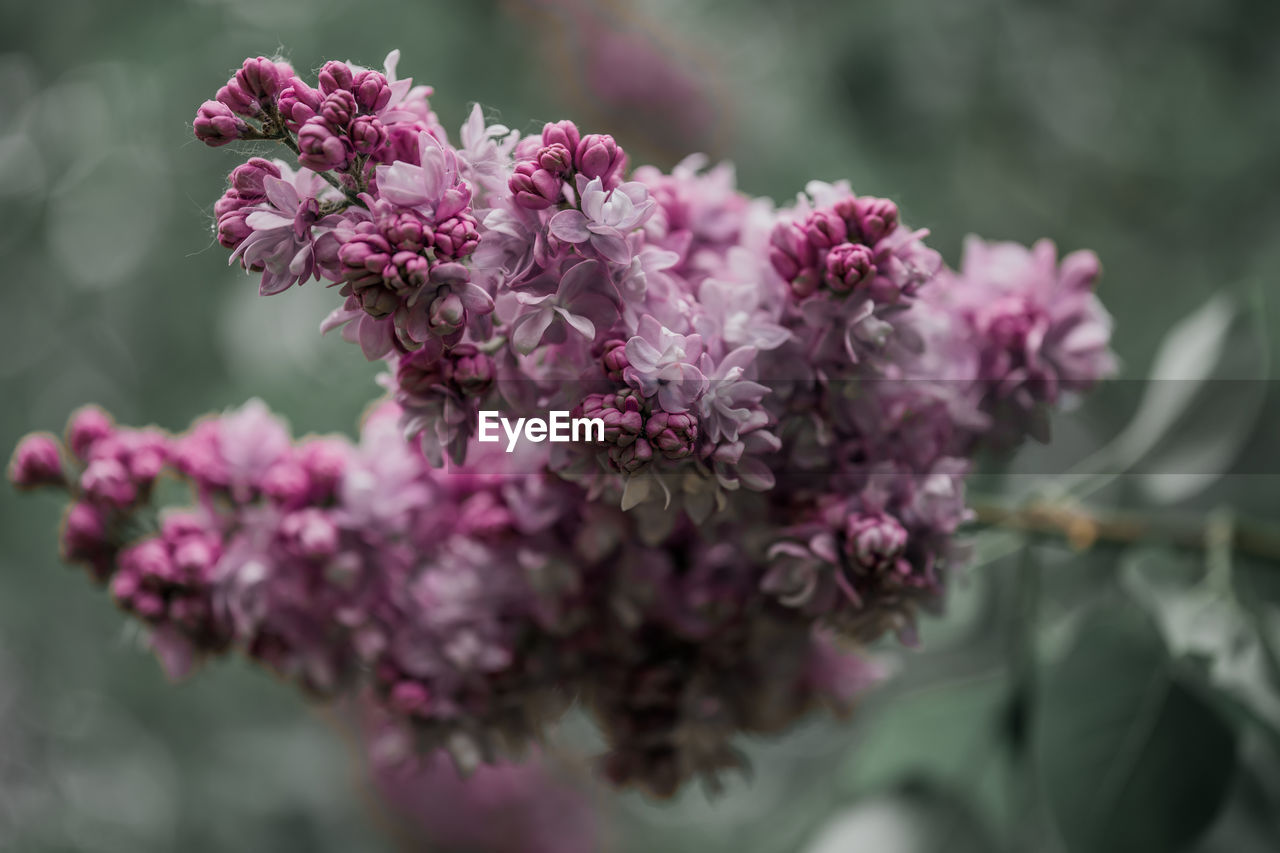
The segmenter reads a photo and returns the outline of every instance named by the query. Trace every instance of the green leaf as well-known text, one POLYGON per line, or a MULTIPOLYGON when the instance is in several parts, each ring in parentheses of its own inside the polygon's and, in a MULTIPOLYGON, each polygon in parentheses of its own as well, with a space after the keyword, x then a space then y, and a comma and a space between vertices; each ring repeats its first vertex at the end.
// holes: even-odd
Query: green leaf
POLYGON ((1033 738, 1039 776, 1058 829, 1072 853, 1175 853, 1191 844, 1212 822, 1222 805, 1237 765, 1237 736, 1221 715, 1175 675, 1156 630, 1133 608, 1113 608, 1095 614, 1082 626, 1073 649, 1063 660, 1044 669, 1033 738))

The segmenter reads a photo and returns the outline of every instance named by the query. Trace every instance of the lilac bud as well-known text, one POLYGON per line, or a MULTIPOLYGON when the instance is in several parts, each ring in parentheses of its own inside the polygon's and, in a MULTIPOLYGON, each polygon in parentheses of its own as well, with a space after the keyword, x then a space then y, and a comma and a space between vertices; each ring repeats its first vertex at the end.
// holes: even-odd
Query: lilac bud
POLYGON ((248 212, 243 206, 218 216, 216 232, 220 245, 233 250, 237 248, 253 233, 253 229, 247 224, 248 212))
POLYGON ((338 257, 343 277, 355 287, 367 287, 381 284, 383 280, 383 271, 391 264, 392 248, 381 234, 373 233, 360 233, 341 245, 338 251, 338 257))
POLYGON ((625 165, 626 156, 623 150, 609 134, 591 134, 582 138, 575 151, 575 165, 578 171, 588 178, 600 177, 607 186, 622 171, 625 165))
POLYGON ((854 215, 856 219, 857 232, 865 243, 873 245, 896 228, 899 221, 898 207, 890 200, 872 197, 860 197, 854 201, 854 215))
POLYGON ((464 396, 477 397, 486 393, 494 382, 494 364, 492 358, 471 344, 459 344, 450 351, 449 356, 452 362, 452 376, 454 384, 464 396))
POLYGON ((334 129, 347 127, 355 116, 358 108, 355 97, 348 91, 340 90, 327 95, 321 105, 319 113, 334 129))
POLYGON ((566 146, 559 143, 553 143, 540 149, 534 159, 541 169, 556 175, 567 175, 573 168, 573 154, 566 146))
POLYGON ((389 703, 392 709, 401 714, 415 716, 428 716, 430 711, 431 703, 430 693, 426 687, 419 682, 407 680, 397 682, 392 688, 389 695, 389 703))
POLYGON ((884 571, 900 567, 904 562, 902 556, 908 543, 908 533, 898 520, 891 516, 881 513, 867 514, 855 513, 848 517, 845 524, 845 551, 856 566, 867 571, 884 571))
POLYGON ((562 180, 551 172, 542 169, 533 161, 520 161, 515 167, 514 172, 509 181, 509 187, 518 205, 531 210, 542 210, 550 207, 559 202, 562 196, 562 180))
POLYGON ((172 549, 172 560, 178 571, 192 578, 204 578, 209 576, 220 556, 218 548, 206 536, 189 536, 179 541, 172 549))
POLYGON ((638 438, 626 447, 614 446, 610 447, 608 451, 609 458, 620 471, 627 474, 633 474, 647 465, 653 459, 653 450, 649 443, 643 438, 638 438))
POLYGON ((367 113, 373 113, 383 109, 390 101, 392 94, 390 86, 386 78, 382 73, 371 70, 362 72, 354 78, 351 88, 361 111, 367 113))
POLYGON ((377 318, 385 317, 395 311, 401 303, 395 293, 381 286, 365 287, 357 293, 363 309, 371 316, 377 318))
POLYGON ((278 504, 285 506, 294 506, 305 502, 310 490, 309 478, 304 468, 293 460, 277 461, 263 474, 260 484, 261 491, 278 504))
POLYGON ((447 382, 446 372, 448 365, 437 353, 425 347, 401 356, 396 368, 396 383, 401 390, 410 395, 423 396, 430 394, 434 388, 443 387, 447 382))
POLYGON ((266 177, 281 178, 280 169, 274 164, 260 157, 255 157, 233 170, 230 177, 231 186, 243 202, 255 202, 265 198, 266 194, 264 183, 266 177))
POLYGON ((216 92, 215 99, 236 115, 251 118, 259 117, 262 113, 262 109, 257 99, 247 92, 234 78, 216 92))
POLYGON ((833 290, 842 293, 848 293, 875 274, 876 270, 871 250, 867 246, 860 244, 842 243, 831 250, 826 259, 826 281, 833 290))
POLYGON ((73 503, 66 515, 61 535, 61 541, 64 557, 70 560, 92 558, 109 550, 110 544, 107 539, 107 525, 102 510, 86 502, 73 503))
POLYGON ((304 122, 318 114, 324 99, 324 94, 295 79, 292 84, 281 91, 277 103, 277 108, 287 128, 296 133, 304 122))
POLYGON ((342 168, 350 159, 351 153, 348 142, 331 128, 328 122, 318 116, 307 121, 300 130, 298 136, 298 145, 301 152, 298 157, 298 162, 303 166, 317 172, 342 168))
POLYGON ((109 416, 97 406, 86 406, 77 410, 70 418, 67 430, 67 442, 73 453, 80 459, 86 459, 94 445, 99 441, 112 435, 116 431, 109 416))
POLYGON ((81 476, 80 484, 83 491, 90 500, 96 503, 122 508, 128 507, 137 497, 136 487, 123 464, 116 458, 103 458, 91 462, 81 476))
POLYGON ((673 414, 663 411, 657 411, 650 415, 645 425, 645 434, 651 444, 665 456, 670 459, 683 459, 693 454, 698 436, 698 425, 696 417, 689 413, 673 414))
POLYGON ((315 497, 320 498, 328 495, 337 489, 347 468, 348 458, 348 447, 343 441, 329 438, 308 439, 300 448, 300 460, 304 468, 308 473, 315 497))
POLYGON ((421 252, 431 244, 432 235, 430 227, 421 217, 414 213, 406 212, 382 223, 381 230, 390 246, 403 251, 421 252))
POLYGON ((478 247, 479 235, 475 220, 469 213, 463 212, 435 226, 432 242, 439 258, 450 260, 456 260, 469 256, 478 247))
POLYGON ((387 130, 380 120, 372 116, 359 116, 353 120, 349 133, 353 148, 357 154, 366 155, 371 155, 385 144, 387 139, 387 130))
POLYGON ((246 59, 242 67, 234 76, 234 82, 246 93, 260 102, 270 102, 290 79, 291 69, 282 75, 282 68, 271 60, 260 56, 253 59, 246 59))
POLYGON ((340 90, 350 90, 354 81, 354 75, 352 69, 347 63, 338 61, 330 61, 323 66, 318 75, 320 89, 324 94, 328 95, 340 90))
POLYGON ((607 377, 616 382, 623 382, 623 372, 631 365, 625 351, 626 341, 616 339, 612 339, 604 343, 604 351, 601 358, 603 367, 607 377))
POLYGON ((9 469, 9 476, 12 483, 19 488, 29 488, 48 485, 62 485, 65 481, 58 442, 52 435, 36 433, 27 436, 20 441, 13 454, 9 469))
POLYGON ((604 437, 605 443, 622 447, 626 447, 635 442, 644 430, 644 421, 639 397, 633 391, 629 390, 615 394, 589 394, 573 412, 575 417, 601 418, 605 425, 604 437))
POLYGON ((241 138, 248 129, 248 125, 227 106, 219 101, 211 100, 202 104, 193 123, 194 133, 197 139, 212 147, 219 147, 241 138))
POLYGON ((163 541, 158 538, 149 538, 127 548, 120 553, 118 560, 119 572, 143 579, 150 579, 170 584, 179 578, 167 547, 163 541))
POLYGON ((579 130, 573 122, 568 120, 563 120, 558 122, 546 124, 542 132, 542 146, 548 146, 559 144, 570 152, 576 152, 581 138, 579 130))
POLYGON ((804 232, 809 244, 818 249, 828 249, 839 244, 846 242, 848 233, 847 225, 841 217, 833 212, 822 210, 812 213, 804 227, 804 232))
POLYGON ((460 298, 454 293, 446 289, 443 293, 437 296, 430 305, 429 316, 429 323, 434 330, 443 337, 460 330, 466 324, 466 310, 460 298))
POLYGON ((769 256, 772 265, 782 278, 791 282, 808 269, 812 268, 816 260, 815 252, 804 231, 795 223, 779 223, 771 233, 769 256))

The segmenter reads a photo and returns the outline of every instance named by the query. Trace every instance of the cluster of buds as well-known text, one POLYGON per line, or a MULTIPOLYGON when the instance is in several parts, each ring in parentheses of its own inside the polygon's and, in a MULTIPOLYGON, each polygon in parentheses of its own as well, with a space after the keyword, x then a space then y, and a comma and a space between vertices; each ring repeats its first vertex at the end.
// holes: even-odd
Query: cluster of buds
POLYGON ((588 181, 598 178, 606 189, 612 189, 621 183, 626 164, 626 154, 613 137, 606 134, 582 134, 571 121, 547 123, 541 134, 541 145, 535 146, 536 139, 529 139, 516 150, 521 156, 516 162, 508 185, 514 202, 518 207, 535 211, 556 207, 567 200, 565 188, 576 188, 576 175, 588 181))

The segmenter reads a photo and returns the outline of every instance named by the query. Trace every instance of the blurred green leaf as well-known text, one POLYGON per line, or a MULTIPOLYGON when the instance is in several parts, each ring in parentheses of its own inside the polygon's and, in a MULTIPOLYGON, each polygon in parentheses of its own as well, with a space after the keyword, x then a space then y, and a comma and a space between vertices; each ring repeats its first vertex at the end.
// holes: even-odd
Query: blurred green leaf
POLYGON ((1171 853, 1186 848, 1211 824, 1222 805, 1237 764, 1237 735, 1213 707, 1176 677, 1157 634, 1138 610, 1117 607, 1098 612, 1083 625, 1074 648, 1064 660, 1044 669, 1033 738, 1038 770, 1051 812, 1069 849, 1081 853, 1171 853))
POLYGON ((805 849, 806 853, 849 853, 853 851, 872 851, 879 853, 979 853, 993 849, 989 840, 962 802, 940 791, 926 787, 868 799, 837 815, 818 832, 812 844, 805 849))

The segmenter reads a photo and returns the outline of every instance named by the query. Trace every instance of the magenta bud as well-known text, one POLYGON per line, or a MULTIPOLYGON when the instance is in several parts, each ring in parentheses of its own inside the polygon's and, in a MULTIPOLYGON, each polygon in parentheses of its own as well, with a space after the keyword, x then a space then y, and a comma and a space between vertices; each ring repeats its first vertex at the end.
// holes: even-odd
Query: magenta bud
POLYGON ((291 513, 282 520, 280 527, 281 534, 290 549, 304 558, 316 560, 330 558, 337 553, 339 545, 339 532, 337 527, 324 511, 314 508, 308 508, 291 513))
POLYGON ((231 186, 243 202, 255 202, 265 198, 266 194, 264 183, 266 177, 281 178, 281 171, 276 165, 260 157, 255 157, 233 170, 230 177, 231 186))
POLYGON ((538 151, 534 159, 540 168, 555 175, 567 175, 573 168, 573 153, 564 145, 557 142, 542 148, 538 151))
POLYGON ((429 715, 431 704, 431 696, 427 688, 419 682, 406 680, 399 681, 391 688, 388 699, 390 707, 398 713, 413 716, 425 716, 429 715))
POLYGON ((262 113, 262 109, 257 99, 248 93, 234 78, 216 92, 215 99, 236 115, 251 118, 259 117, 262 113))
POLYGON ((75 456, 83 460, 87 458, 94 444, 114 433, 115 429, 111 419, 104 411, 96 406, 84 406, 72 414, 67 427, 67 442, 75 456))
POLYGON ((447 354, 452 364, 452 378, 455 385, 464 396, 473 397, 482 396, 491 388, 494 380, 495 370, 492 358, 471 344, 458 344, 447 354))
POLYGON ((863 242, 873 245, 896 228, 899 222, 899 212, 897 207, 892 201, 873 197, 860 197, 854 201, 854 211, 858 232, 863 242))
POLYGON ((468 256, 473 253, 477 246, 480 238, 475 219, 468 213, 463 212, 435 226, 432 242, 438 257, 444 260, 457 260, 468 256))
POLYGON ((113 457, 91 461, 81 476, 80 485, 85 495, 93 502, 120 508, 128 507, 137 498, 137 490, 127 470, 121 462, 113 457))
POLYGON ((403 213, 384 223, 381 230, 388 244, 397 249, 405 251, 419 252, 431 245, 432 235, 430 226, 415 213, 403 213))
POLYGON ((253 59, 246 59, 241 68, 233 78, 243 91, 260 102, 267 102, 273 100, 283 87, 282 81, 288 81, 292 71, 285 64, 284 69, 288 69, 282 77, 282 68, 271 60, 260 56, 253 59))
POLYGON ((542 146, 550 146, 556 144, 563 146, 568 152, 576 152, 581 138, 579 130, 573 122, 568 120, 545 124, 542 133, 542 146))
POLYGON ((252 234, 253 230, 247 223, 248 212, 241 207, 219 216, 217 220, 216 232, 220 245, 233 250, 252 234))
POLYGON ((286 126, 295 133, 300 129, 301 125, 318 113, 324 98, 323 94, 300 81, 295 80, 292 84, 282 90, 277 101, 277 108, 286 126))
POLYGON ((370 315, 376 318, 384 317, 395 311, 399 306, 400 302, 395 293, 382 286, 365 287, 357 293, 363 309, 370 315))
POLYGON ((871 250, 867 246, 860 244, 842 243, 831 250, 826 257, 826 282, 834 290, 841 293, 847 293, 872 277, 876 271, 871 250))
POLYGON ((653 459, 653 450, 649 443, 643 438, 638 438, 626 446, 613 446, 609 448, 608 453, 609 458, 620 471, 627 474, 633 474, 645 467, 653 459))
POLYGON ((264 474, 260 483, 262 491, 276 503, 282 505, 296 505, 305 501, 310 489, 309 477, 301 465, 291 460, 277 461, 264 474))
POLYGON ((327 121, 319 116, 310 119, 303 125, 298 134, 298 145, 301 152, 297 158, 300 165, 318 172, 333 169, 339 169, 346 165, 352 154, 347 140, 333 130, 327 121))
POLYGON ((32 488, 40 486, 59 485, 66 483, 63 472, 59 444, 53 436, 43 433, 34 433, 23 438, 15 448, 9 468, 9 478, 14 485, 20 488, 32 488))
POLYGON ((466 321, 466 310, 460 298, 454 292, 447 291, 441 295, 437 296, 430 305, 429 318, 430 325, 439 333, 443 335, 448 335, 462 328, 466 321))
POLYGON ((512 176, 509 180, 509 187, 518 205, 531 210, 544 210, 559 202, 562 196, 562 181, 557 175, 542 169, 533 161, 521 161, 516 165, 512 176))
POLYGON ((815 252, 804 231, 796 223, 779 223, 773 230, 770 236, 769 258, 776 271, 786 280, 790 282, 814 265, 816 258, 815 252))
POLYGON ((820 210, 811 214, 804 227, 804 232, 809 244, 818 249, 827 249, 847 241, 848 228, 845 222, 839 215, 830 211, 820 210))
POLYGON ((396 384, 405 393, 416 396, 424 396, 431 393, 433 389, 444 387, 447 382, 446 371, 449 365, 435 352, 426 346, 401 357, 396 367, 396 384))
POLYGON ((326 96, 320 107, 319 113, 334 129, 345 128, 355 116, 358 109, 354 95, 350 92, 345 90, 338 90, 326 96))
POLYGON ((645 425, 645 434, 650 444, 670 459, 680 459, 688 457, 694 453, 698 436, 698 425, 696 417, 689 413, 672 414, 664 411, 657 411, 650 415, 645 425))
POLYGON ((351 88, 360 110, 367 113, 373 113, 383 109, 390 101, 392 94, 390 86, 386 78, 382 73, 371 70, 362 72, 354 78, 351 88))
POLYGON ((581 139, 575 151, 575 165, 578 171, 588 178, 601 178, 607 185, 620 173, 625 165, 625 153, 612 136, 605 134, 590 134, 581 139))
POLYGON ((845 526, 845 551, 857 567, 867 571, 883 571, 895 568, 902 568, 902 557, 908 543, 908 533, 896 518, 883 513, 865 514, 855 513, 847 518, 845 526))
POLYGON ((151 579, 168 583, 177 580, 177 572, 165 543, 157 538, 149 538, 122 550, 117 561, 120 573, 130 574, 143 579, 151 579))
POLYGON ((604 344, 604 351, 601 358, 603 367, 607 377, 616 382, 622 382, 624 378, 623 372, 631 365, 625 351, 626 341, 615 339, 611 339, 604 344))
POLYGON ((352 69, 347 63, 338 61, 330 61, 323 66, 318 75, 321 93, 328 95, 340 90, 350 90, 354 81, 354 75, 352 69))
POLYGON ((354 151, 361 155, 371 155, 385 144, 387 139, 387 130, 380 120, 372 116, 363 115, 355 118, 352 123, 349 131, 349 135, 354 151))
POLYGON ((223 103, 215 100, 211 100, 203 103, 199 109, 193 124, 194 133, 197 139, 212 147, 219 147, 241 138, 248 129, 248 125, 223 103))
POLYGON ((86 559, 97 556, 109 550, 110 544, 107 539, 107 524, 102 510, 95 506, 86 502, 78 502, 71 505, 66 515, 61 534, 61 543, 64 556, 68 559, 86 559))

